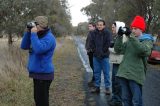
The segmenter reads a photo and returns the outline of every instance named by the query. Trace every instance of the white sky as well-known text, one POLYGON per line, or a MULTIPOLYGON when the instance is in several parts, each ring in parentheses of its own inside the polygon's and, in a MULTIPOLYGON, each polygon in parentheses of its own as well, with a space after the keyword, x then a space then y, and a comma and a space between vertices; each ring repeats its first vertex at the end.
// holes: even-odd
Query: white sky
POLYGON ((77 23, 84 22, 88 21, 88 17, 86 15, 82 14, 81 10, 80 12, 81 8, 82 8, 90 4, 91 0, 68 0, 69 5, 70 9, 71 17, 72 18, 71 22, 73 26, 77 26, 79 24, 77 23))

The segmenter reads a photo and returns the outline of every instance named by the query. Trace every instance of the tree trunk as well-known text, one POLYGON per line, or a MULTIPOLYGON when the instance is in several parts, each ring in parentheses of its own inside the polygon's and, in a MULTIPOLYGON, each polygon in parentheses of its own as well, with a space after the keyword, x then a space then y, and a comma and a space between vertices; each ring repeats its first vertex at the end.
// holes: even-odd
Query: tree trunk
POLYGON ((11 45, 12 45, 13 41, 12 39, 12 35, 13 34, 9 33, 8 38, 8 44, 11 45))

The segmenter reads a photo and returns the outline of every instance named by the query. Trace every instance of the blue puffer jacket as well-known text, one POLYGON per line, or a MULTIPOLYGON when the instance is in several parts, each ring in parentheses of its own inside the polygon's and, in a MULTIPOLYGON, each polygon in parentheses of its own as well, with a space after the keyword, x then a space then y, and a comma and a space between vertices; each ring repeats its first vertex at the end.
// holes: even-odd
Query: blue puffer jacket
POLYGON ((29 54, 28 67, 27 67, 29 71, 29 72, 36 73, 53 73, 54 71, 54 66, 52 62, 52 58, 56 45, 56 41, 54 36, 51 32, 51 30, 48 30, 42 38, 38 38, 38 37, 37 33, 35 33, 25 32, 21 43, 21 48, 25 50, 29 50, 29 54))

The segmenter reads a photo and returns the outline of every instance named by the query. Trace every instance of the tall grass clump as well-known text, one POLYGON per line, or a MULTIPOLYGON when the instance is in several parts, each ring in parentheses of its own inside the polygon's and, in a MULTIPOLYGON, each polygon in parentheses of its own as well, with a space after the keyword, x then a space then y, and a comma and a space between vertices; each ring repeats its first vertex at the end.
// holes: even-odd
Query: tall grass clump
POLYGON ((20 47, 20 40, 12 44, 14 45, 9 45, 7 44, 7 40, 3 39, 0 39, 0 78, 0 106, 34 106, 32 90, 33 90, 32 85, 32 80, 28 78, 28 74, 26 69, 27 55, 27 50, 26 52, 21 50, 20 47))

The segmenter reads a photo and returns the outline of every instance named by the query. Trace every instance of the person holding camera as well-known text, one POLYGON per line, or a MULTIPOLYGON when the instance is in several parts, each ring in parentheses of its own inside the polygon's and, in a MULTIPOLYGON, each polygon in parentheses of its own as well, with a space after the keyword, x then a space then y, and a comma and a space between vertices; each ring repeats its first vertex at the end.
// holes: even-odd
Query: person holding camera
MULTIPOLYGON (((125 27, 125 23, 124 22, 116 21, 112 24, 112 30, 113 38, 111 42, 111 45, 109 49, 110 53, 109 58, 110 63, 112 63, 112 97, 110 101, 109 99, 109 105, 112 106, 122 106, 121 99, 121 91, 120 87, 121 88, 117 78, 116 76, 118 69, 119 65, 121 62, 123 58, 123 55, 115 52, 114 48, 114 44, 118 36, 118 34, 117 34, 120 27, 125 27)), ((124 34, 123 36, 123 42, 124 44, 127 40, 127 38, 124 34)))
MULTIPOLYGON (((90 41, 92 36, 88 33, 86 41, 85 46, 87 53, 89 61, 90 66, 94 74, 93 61, 93 51, 90 51, 89 46, 90 41)), ((95 30, 96 26, 93 22, 90 22, 88 25, 89 32, 95 30)), ((89 83, 88 81, 88 86, 91 87, 95 86, 94 85, 95 77, 94 79, 94 75, 93 73, 92 79, 89 83)))
POLYGON ((50 85, 52 81, 54 78, 54 66, 52 62, 52 59, 56 45, 56 41, 55 38, 50 29, 48 26, 48 18, 45 16, 37 16, 33 22, 31 22, 27 23, 27 30, 24 34, 21 44, 21 48, 25 50, 29 50, 29 55, 28 64, 27 68, 29 72, 29 77, 32 78, 33 78, 34 90, 34 95, 35 105, 38 106, 49 106, 49 91, 50 85))
POLYGON ((95 85, 92 90, 91 88, 91 93, 100 93, 101 74, 101 72, 102 70, 104 75, 105 91, 106 95, 109 95, 110 93, 110 77, 109 72, 110 68, 109 59, 109 51, 108 49, 110 45, 111 39, 111 35, 108 29, 105 28, 105 21, 103 20, 98 20, 97 22, 96 29, 94 31, 90 32, 90 33, 92 37, 91 36, 90 48, 89 48, 92 52, 93 50, 93 61, 94 71, 95 85))
POLYGON ((115 52, 124 54, 123 60, 122 61, 120 65, 116 76, 118 76, 121 87, 122 93, 121 95, 122 99, 123 106, 143 106, 142 95, 142 87, 144 83, 147 64, 147 57, 150 55, 153 44, 153 37, 149 34, 144 34, 145 28, 146 26, 144 18, 140 16, 136 16, 132 22, 131 25, 132 32, 128 27, 120 28, 118 32, 118 36, 115 43, 114 48, 115 52), (125 43, 122 42, 122 37, 124 33, 127 37, 128 35, 128 41, 125 43))

